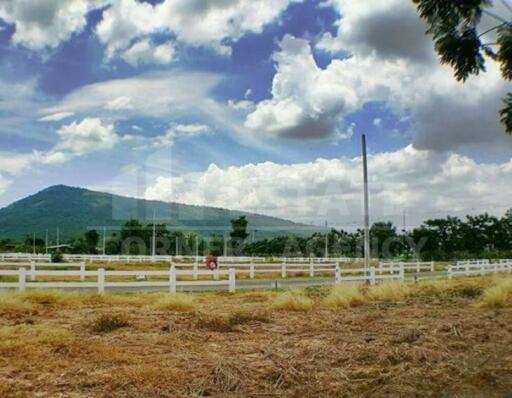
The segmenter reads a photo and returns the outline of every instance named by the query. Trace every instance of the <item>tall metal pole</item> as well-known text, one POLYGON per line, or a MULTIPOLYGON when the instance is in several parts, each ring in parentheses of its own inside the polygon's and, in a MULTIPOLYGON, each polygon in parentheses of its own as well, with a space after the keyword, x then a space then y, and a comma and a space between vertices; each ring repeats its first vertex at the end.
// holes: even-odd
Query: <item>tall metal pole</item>
POLYGON ((48 254, 48 229, 46 230, 45 241, 45 254, 48 254))
POLYGON ((224 251, 223 256, 226 257, 227 257, 227 238, 228 237, 224 236, 224 251))
POLYGON ((56 236, 57 249, 59 248, 60 244, 60 232, 59 227, 57 227, 56 236))
POLYGON ((179 249, 178 240, 178 235, 176 235, 175 246, 176 256, 178 256, 178 247, 179 249))
POLYGON ((328 246, 328 233, 326 233, 325 238, 325 258, 327 259, 329 257, 328 246))
POLYGON ((363 168, 364 192, 364 265, 365 269, 369 268, 370 258, 370 239, 369 218, 368 177, 367 160, 366 137, 363 133, 362 138, 362 146, 363 168))
POLYGON ((35 232, 33 235, 33 253, 35 256, 35 250, 36 252, 35 247, 35 232))
POLYGON ((152 248, 152 256, 154 257, 156 253, 156 214, 154 209, 153 214, 153 229, 152 248))
POLYGON ((103 242, 102 253, 104 257, 106 253, 106 228, 104 225, 103 230, 103 242))
POLYGON ((199 239, 198 235, 196 235, 195 240, 196 246, 195 244, 196 248, 196 261, 198 261, 199 257, 199 239))

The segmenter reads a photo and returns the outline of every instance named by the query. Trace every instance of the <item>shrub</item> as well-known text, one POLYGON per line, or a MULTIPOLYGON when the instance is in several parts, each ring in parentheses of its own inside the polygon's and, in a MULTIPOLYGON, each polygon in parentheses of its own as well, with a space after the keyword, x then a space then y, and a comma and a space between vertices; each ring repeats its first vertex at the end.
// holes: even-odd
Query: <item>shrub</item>
POLYGON ((159 299, 155 304, 155 307, 162 310, 175 311, 192 311, 195 307, 195 301, 191 295, 181 294, 175 294, 171 295, 168 295, 159 299))
POLYGON ((373 286, 369 289, 368 294, 369 297, 374 300, 391 301, 398 301, 403 299, 410 294, 411 290, 409 286, 402 282, 383 282, 383 283, 373 286))
POLYGON ((305 312, 311 310, 313 306, 313 301, 300 292, 294 291, 289 291, 279 295, 273 302, 272 307, 277 310, 298 311, 303 311, 305 312))
POLYGON ((359 305, 364 303, 366 299, 361 290, 360 286, 353 284, 346 284, 342 285, 334 285, 331 290, 328 296, 323 301, 326 306, 336 309, 347 308, 359 305))
POLYGON ((487 288, 484 292, 481 300, 481 304, 486 307, 493 308, 500 308, 512 305, 512 279, 507 279, 499 282, 494 286, 487 288))
POLYGON ((123 327, 128 327, 130 324, 127 318, 124 314, 104 314, 95 319, 92 323, 91 328, 93 332, 98 333, 107 333, 123 327))
POLYGON ((58 251, 53 252, 51 256, 51 262, 54 263, 59 263, 63 262, 63 256, 61 252, 57 250, 58 251))

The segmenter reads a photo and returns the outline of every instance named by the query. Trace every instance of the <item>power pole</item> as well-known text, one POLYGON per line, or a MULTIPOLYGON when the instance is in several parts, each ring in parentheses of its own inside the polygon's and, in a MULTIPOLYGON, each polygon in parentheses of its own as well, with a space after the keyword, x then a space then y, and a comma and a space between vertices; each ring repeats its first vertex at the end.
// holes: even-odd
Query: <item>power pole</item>
POLYGON ((154 257, 156 253, 156 214, 154 209, 153 211, 153 229, 152 248, 152 256, 154 257))
POLYGON ((328 246, 328 233, 326 233, 325 238, 325 258, 327 259, 329 257, 328 246))
POLYGON ((56 232, 56 237, 57 249, 58 251, 60 244, 60 231, 58 226, 56 232))
POLYGON ((45 242, 45 254, 48 254, 48 229, 46 229, 45 242))
POLYGON ((197 234, 195 238, 196 246, 196 261, 198 261, 199 257, 199 238, 197 234))
POLYGON ((178 247, 179 249, 178 242, 178 235, 176 235, 175 246, 176 256, 178 256, 178 247))
POLYGON ((35 232, 33 235, 33 255, 35 255, 35 250, 36 252, 35 247, 35 232))
POLYGON ((227 257, 227 238, 228 237, 224 236, 224 251, 223 256, 226 257, 227 257))
POLYGON ((366 137, 364 133, 362 136, 362 146, 363 168, 364 194, 364 268, 367 269, 369 268, 370 258, 370 241, 369 218, 368 177, 367 158, 366 137))

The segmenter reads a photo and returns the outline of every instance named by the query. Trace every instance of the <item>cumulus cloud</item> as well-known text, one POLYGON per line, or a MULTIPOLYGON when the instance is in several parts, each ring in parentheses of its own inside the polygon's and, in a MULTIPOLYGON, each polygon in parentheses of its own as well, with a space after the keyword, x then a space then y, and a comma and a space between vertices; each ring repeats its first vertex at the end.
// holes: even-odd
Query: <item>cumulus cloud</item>
POLYGON ((167 32, 175 35, 178 41, 195 46, 207 46, 224 55, 229 55, 232 51, 225 41, 235 41, 247 33, 259 33, 265 25, 275 20, 290 3, 301 0, 263 0, 259 1, 243 0, 206 1, 198 0, 168 0, 154 6, 148 3, 129 0, 118 0, 104 14, 101 22, 97 27, 97 34, 100 39, 107 47, 107 56, 112 57, 128 49, 134 40, 155 33, 167 32))
POLYGON ((455 80, 451 68, 440 64, 433 49, 431 38, 425 35, 425 27, 419 18, 412 3, 398 0, 370 0, 362 2, 343 0, 334 0, 330 3, 336 7, 340 15, 338 36, 325 36, 317 45, 318 49, 342 50, 351 56, 334 60, 323 69, 316 64, 309 46, 305 40, 286 36, 281 43, 281 49, 274 56, 277 65, 272 88, 272 98, 258 103, 255 110, 247 115, 245 126, 255 131, 264 131, 270 135, 298 138, 320 138, 339 135, 347 116, 362 109, 365 104, 377 101, 383 102, 400 118, 408 118, 414 146, 419 149, 448 150, 470 145, 485 143, 496 147, 511 144, 510 138, 505 135, 503 126, 499 122, 498 112, 501 106, 501 99, 511 86, 503 81, 496 64, 488 63, 487 72, 471 78, 464 85, 455 80))
POLYGON ((0 18, 9 23, 15 24, 15 32, 12 38, 12 42, 34 50, 40 50, 57 47, 60 43, 69 39, 74 33, 82 31, 86 24, 86 13, 92 9, 100 7, 108 3, 108 0, 40 0, 36 1, 24 0, 0 0, 0 18))
POLYGON ((132 45, 132 46, 122 53, 121 57, 128 63, 134 66, 145 64, 168 65, 174 60, 175 54, 175 50, 174 45, 170 42, 158 45, 154 45, 149 39, 144 39, 132 45))
POLYGON ((84 154, 93 151, 112 148, 118 142, 118 136, 115 131, 113 124, 106 123, 99 119, 95 118, 86 118, 79 122, 74 122, 68 125, 62 126, 57 132, 60 139, 53 152, 65 151, 77 155, 84 154))
POLYGON ((364 97, 364 93, 358 93, 352 84, 347 84, 347 79, 354 79, 364 83, 364 69, 359 73, 351 61, 333 61, 325 70, 318 67, 312 55, 308 41, 286 35, 280 43, 281 50, 273 56, 278 66, 273 80, 272 91, 272 99, 260 102, 254 111, 247 116, 245 127, 255 131, 263 131, 276 136, 283 136, 293 138, 323 138, 341 131, 344 117, 349 113, 358 109, 364 97))
MULTIPOLYGON (((221 168, 213 164, 204 172, 168 177, 160 175, 146 191, 146 198, 253 211, 304 222, 313 221, 320 225, 327 219, 330 225, 361 225, 361 193, 362 183, 361 158, 320 159, 307 163, 286 165, 269 162, 233 167, 221 168)), ((410 146, 397 151, 370 155, 369 160, 372 220, 394 219, 399 222, 403 209, 408 211, 411 223, 418 223, 428 217, 446 216, 446 208, 456 214, 492 208, 498 213, 505 210, 501 205, 507 202, 512 192, 509 182, 512 177, 512 160, 499 164, 479 164, 467 157, 452 153, 443 153, 432 151, 419 151, 410 146)))

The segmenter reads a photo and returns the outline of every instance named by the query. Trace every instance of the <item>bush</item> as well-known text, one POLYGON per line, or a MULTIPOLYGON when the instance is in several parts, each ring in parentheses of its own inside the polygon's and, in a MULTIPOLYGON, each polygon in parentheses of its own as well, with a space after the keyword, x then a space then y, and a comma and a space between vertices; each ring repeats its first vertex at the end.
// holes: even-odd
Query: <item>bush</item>
POLYGON ((96 333, 107 333, 123 327, 128 327, 130 324, 126 316, 122 314, 104 314, 95 319, 92 323, 91 326, 92 331, 96 333))
POLYGON ((337 309, 347 308, 363 304, 366 300, 366 299, 361 290, 360 286, 353 284, 346 284, 342 285, 334 285, 331 290, 328 296, 324 300, 324 304, 328 307, 332 308, 337 309))
POLYGON ((481 302, 483 306, 491 308, 500 308, 510 306, 512 306, 512 279, 508 279, 499 282, 494 286, 490 287, 485 290, 482 297, 481 302))
POLYGON ((302 311, 306 312, 311 310, 313 306, 313 301, 300 292, 294 291, 288 291, 278 296, 273 302, 272 307, 277 310, 298 311, 302 311))
POLYGON ((402 282, 385 282, 371 287, 368 292, 368 296, 372 299, 376 300, 389 301, 397 301, 402 300, 410 294, 411 290, 409 286, 402 282))
POLYGON ((53 252, 51 256, 51 262, 54 263, 59 263, 63 262, 63 256, 61 252, 57 250, 58 251, 53 252))
POLYGON ((171 295, 168 295, 160 299, 155 303, 155 307, 158 309, 172 311, 192 311, 195 307, 195 301, 191 295, 181 294, 175 294, 171 295))

